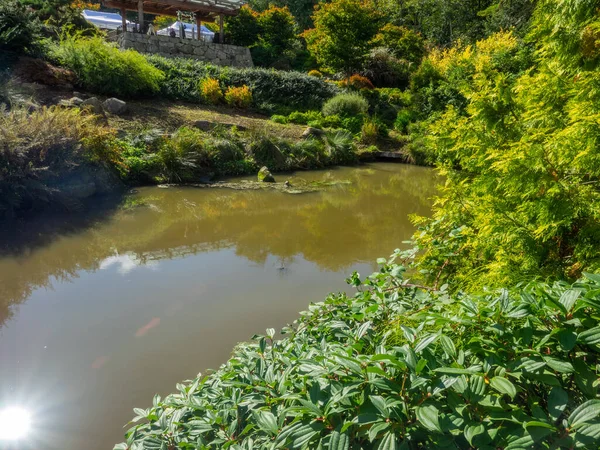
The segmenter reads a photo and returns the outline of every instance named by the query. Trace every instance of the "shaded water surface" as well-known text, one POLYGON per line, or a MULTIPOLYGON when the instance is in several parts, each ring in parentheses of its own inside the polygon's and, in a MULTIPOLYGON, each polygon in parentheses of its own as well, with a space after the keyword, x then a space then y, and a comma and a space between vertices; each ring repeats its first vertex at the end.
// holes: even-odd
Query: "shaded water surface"
MULTIPOLYGON (((83 226, 60 232, 45 229, 53 224, 46 219, 5 234, 0 259, 0 408, 15 404, 30 411, 34 420, 27 440, 3 448, 62 449, 109 449, 123 438, 123 425, 133 417, 132 407, 148 407, 155 392, 164 395, 175 390, 176 383, 224 363, 234 345, 269 327, 279 328, 290 322, 313 301, 322 301, 328 292, 347 290, 343 279, 355 269, 365 276, 375 270, 375 258, 387 256, 414 232, 408 214, 428 215, 436 181, 430 169, 392 164, 376 164, 359 167, 293 174, 290 179, 351 181, 317 193, 292 195, 271 191, 241 191, 186 188, 142 188, 127 200, 130 207, 97 215, 83 226), (25 233, 33 228, 40 232, 25 233)), ((68 223, 77 223, 77 217, 71 216, 68 223)))

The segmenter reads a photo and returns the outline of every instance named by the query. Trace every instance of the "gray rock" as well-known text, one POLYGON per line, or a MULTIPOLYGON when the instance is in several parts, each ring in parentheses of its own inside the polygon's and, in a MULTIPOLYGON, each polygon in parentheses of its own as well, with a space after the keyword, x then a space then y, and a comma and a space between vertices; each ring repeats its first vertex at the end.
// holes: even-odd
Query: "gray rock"
POLYGON ((258 174, 258 181, 260 182, 271 183, 275 183, 275 179, 269 170, 266 166, 265 166, 260 169, 260 170, 258 174))
POLYGON ((94 97, 91 98, 86 100, 82 102, 80 106, 83 107, 89 107, 94 114, 103 115, 104 115, 104 109, 102 103, 98 98, 94 97))
POLYGON ((193 126, 203 131, 209 131, 213 128, 213 124, 211 122, 203 120, 199 120, 199 121, 194 122, 193 126))
POLYGON ((302 135, 302 139, 306 139, 310 137, 321 137, 325 135, 326 134, 324 130, 312 127, 308 127, 304 132, 302 135))
POLYGON ((80 105, 85 101, 78 97, 74 97, 70 99, 64 99, 59 102, 60 107, 61 106, 68 107, 82 106, 80 105))
POLYGON ((105 101, 103 105, 106 111, 107 111, 111 114, 118 115, 124 114, 127 110, 127 104, 123 101, 116 98, 110 98, 105 101))

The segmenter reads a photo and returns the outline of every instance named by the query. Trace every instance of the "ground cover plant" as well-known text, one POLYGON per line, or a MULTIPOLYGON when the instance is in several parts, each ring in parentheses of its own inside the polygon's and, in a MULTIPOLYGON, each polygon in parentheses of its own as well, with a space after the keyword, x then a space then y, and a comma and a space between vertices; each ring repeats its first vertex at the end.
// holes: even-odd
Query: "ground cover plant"
POLYGON ((600 309, 600 276, 591 274, 573 284, 563 283, 547 284, 536 282, 476 295, 451 295, 446 285, 434 290, 414 285, 404 278, 403 255, 397 252, 389 263, 382 259, 380 271, 361 281, 356 273, 347 281, 358 289, 356 296, 330 295, 324 302, 311 305, 294 324, 283 329, 284 339, 277 339, 274 328, 235 349, 231 359, 215 372, 178 385, 178 392, 163 399, 156 395, 152 407, 134 410, 137 415, 124 443, 114 449, 183 448, 288 449, 416 449, 471 448, 487 449, 558 448, 596 448, 600 442, 600 402, 597 398, 597 367, 600 330, 595 319, 600 309))

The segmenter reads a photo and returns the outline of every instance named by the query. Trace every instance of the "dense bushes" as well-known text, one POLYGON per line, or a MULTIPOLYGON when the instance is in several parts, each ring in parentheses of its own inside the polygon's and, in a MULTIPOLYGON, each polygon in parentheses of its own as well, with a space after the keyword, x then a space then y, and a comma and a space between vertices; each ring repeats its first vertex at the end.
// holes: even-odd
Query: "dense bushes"
POLYGON ((274 328, 235 349, 232 358, 217 371, 176 386, 179 392, 163 399, 157 396, 149 409, 137 409, 133 427, 127 433, 127 441, 115 449, 176 448, 229 448, 420 449, 471 448, 485 449, 564 448, 597 448, 600 443, 600 405, 596 375, 600 332, 595 318, 600 311, 600 276, 592 275, 573 285, 531 283, 514 289, 469 296, 448 294, 446 288, 430 291, 413 286, 403 279, 404 266, 390 263, 361 283, 356 273, 348 281, 360 291, 353 297, 330 295, 325 302, 311 305, 294 324, 283 329, 284 339, 275 339, 274 328))
POLYGON ((431 159, 436 161, 448 180, 433 220, 422 222, 423 231, 417 241, 425 251, 421 269, 431 277, 450 280, 469 290, 481 282, 494 286, 509 284, 530 276, 570 279, 578 277, 583 270, 593 271, 600 267, 600 229, 598 222, 600 199, 597 185, 600 174, 600 161, 597 151, 600 133, 596 119, 600 102, 600 90, 597 83, 599 51, 584 55, 585 30, 596 27, 599 19, 593 10, 600 5, 596 0, 591 7, 579 4, 544 2, 536 15, 533 37, 538 44, 534 69, 520 74, 514 72, 522 60, 517 39, 510 34, 501 33, 479 42, 473 50, 451 50, 431 62, 441 73, 468 73, 456 89, 468 102, 464 108, 448 107, 440 117, 426 126, 424 143, 431 159))
POLYGON ((113 141, 113 146, 120 158, 117 164, 123 178, 130 183, 148 183, 167 182, 171 183, 194 182, 215 175, 247 175, 256 173, 260 167, 265 166, 274 171, 282 171, 320 168, 336 164, 352 164, 357 162, 357 150, 352 136, 344 133, 336 132, 327 133, 323 138, 311 138, 297 142, 257 132, 243 133, 232 130, 217 128, 210 132, 204 132, 194 128, 182 127, 172 137, 145 132, 120 140, 113 141))
POLYGON ((198 80, 210 77, 217 79, 225 89, 231 86, 237 87, 247 85, 252 93, 255 106, 266 111, 287 110, 287 112, 320 108, 323 102, 336 94, 338 90, 335 86, 320 79, 296 72, 287 72, 264 69, 241 69, 213 66, 197 61, 186 59, 168 59, 156 56, 149 56, 149 62, 166 74, 166 78, 161 84, 161 94, 169 98, 197 102, 201 100, 197 87, 198 80))
POLYGON ((371 0, 336 0, 330 3, 323 2, 317 5, 313 17, 315 28, 305 31, 304 35, 309 50, 323 68, 335 72, 341 72, 348 76, 362 67, 364 59, 372 46, 370 42, 374 38, 380 27, 382 15, 371 0))
POLYGON ((0 51, 12 51, 17 52, 32 51, 38 46, 41 35, 41 24, 36 16, 25 6, 18 1, 14 0, 5 0, 0 3, 0 51))
POLYGON ((84 37, 76 35, 65 36, 59 44, 52 45, 50 52, 52 58, 56 60, 62 65, 74 71, 77 75, 80 84, 85 88, 98 93, 128 97, 151 95, 159 91, 164 78, 162 72, 149 64, 144 56, 133 50, 127 50, 123 51, 112 45, 105 42, 102 37, 84 37))
POLYGON ((260 66, 267 67, 279 65, 285 65, 289 66, 296 56, 297 33, 294 18, 287 7, 277 7, 272 5, 263 11, 259 12, 252 10, 249 5, 244 5, 237 16, 227 18, 225 23, 227 37, 233 45, 245 46, 251 49, 254 63, 260 66))

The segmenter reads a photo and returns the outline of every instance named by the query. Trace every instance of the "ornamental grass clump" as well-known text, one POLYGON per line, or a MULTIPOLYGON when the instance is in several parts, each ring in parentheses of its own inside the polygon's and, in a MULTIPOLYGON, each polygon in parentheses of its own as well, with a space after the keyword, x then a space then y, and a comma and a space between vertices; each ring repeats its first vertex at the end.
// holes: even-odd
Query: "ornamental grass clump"
POLYGON ((340 94, 325 102, 322 109, 323 115, 328 116, 337 115, 341 117, 349 117, 367 114, 369 107, 369 103, 363 96, 357 93, 347 93, 345 94, 340 94))
POLYGON ((232 358, 217 371, 178 385, 178 392, 163 399, 156 395, 150 408, 137 410, 125 442, 114 449, 178 448, 299 449, 450 449, 598 448, 600 444, 600 404, 597 381, 600 335, 597 317, 600 312, 600 275, 589 274, 574 284, 533 282, 506 289, 474 295, 450 294, 447 286, 432 288, 416 285, 403 277, 407 266, 398 263, 406 256, 397 252, 391 261, 380 260, 380 270, 362 281, 356 273, 347 280, 359 290, 353 297, 345 294, 330 295, 324 302, 311 305, 294 324, 283 329, 284 339, 275 339, 274 328, 235 349, 232 358))
POLYGON ((73 110, 56 107, 43 107, 31 113, 24 108, 14 108, 7 112, 4 106, 0 104, 0 217, 13 214, 24 209, 32 210, 54 204, 66 206, 65 202, 70 201, 56 185, 58 181, 83 164, 112 164, 117 162, 118 158, 110 144, 115 135, 113 131, 98 124, 96 117, 73 110))
POLYGON ((155 94, 159 91, 164 78, 164 73, 147 62, 144 56, 133 50, 121 50, 113 44, 107 43, 101 36, 85 37, 77 35, 65 35, 58 44, 52 44, 50 48, 50 57, 71 70, 77 75, 79 85, 96 93, 127 97, 148 96, 155 94))

